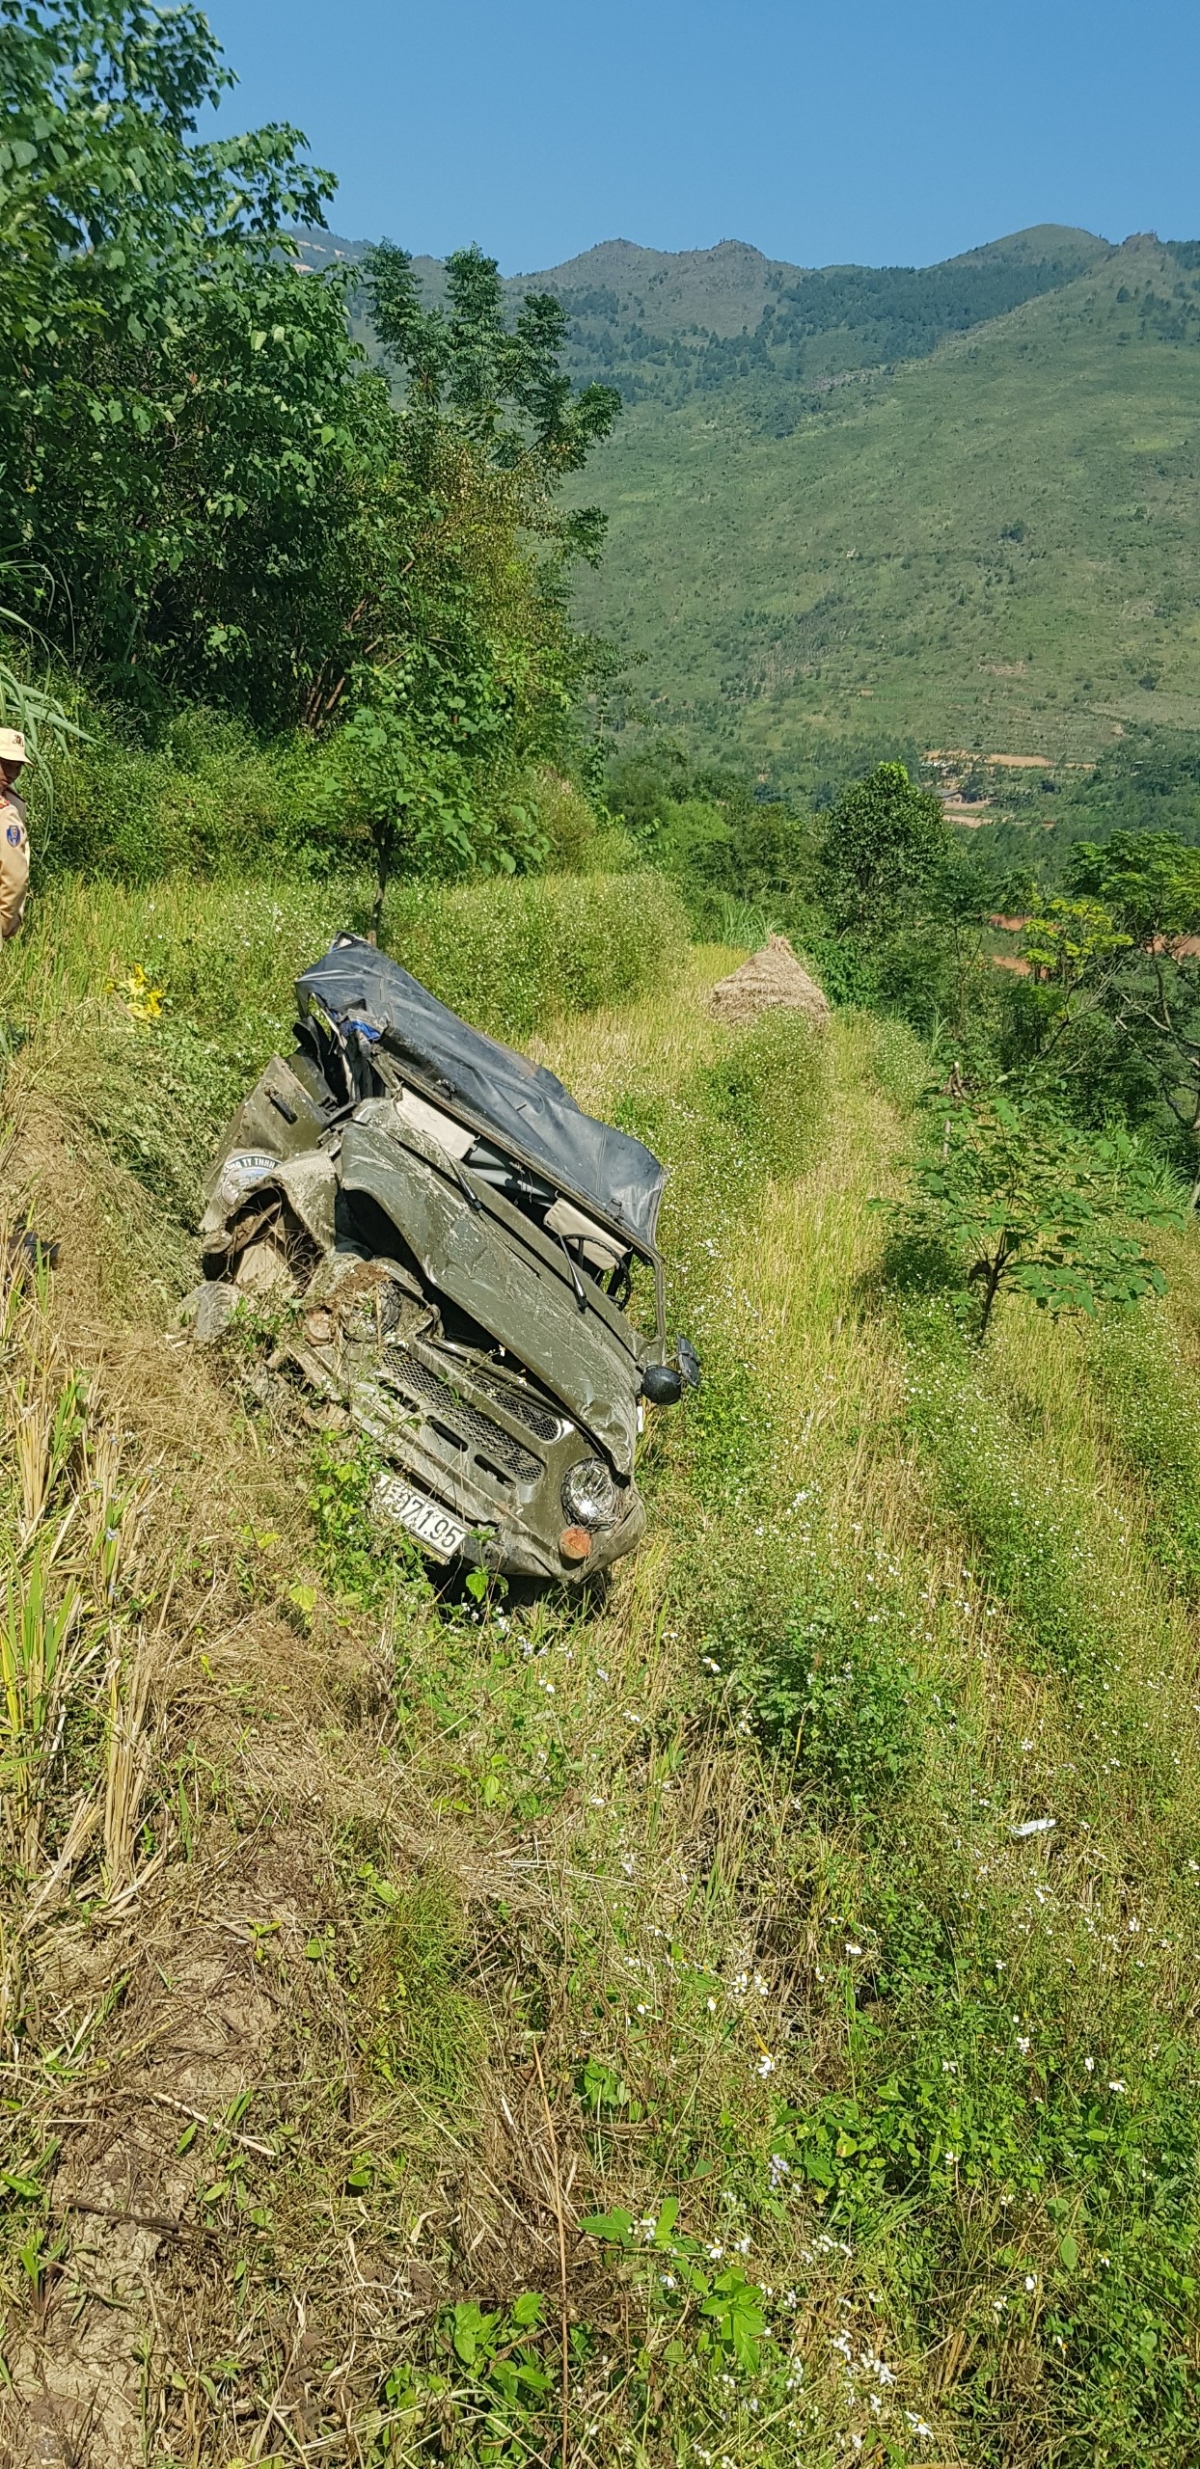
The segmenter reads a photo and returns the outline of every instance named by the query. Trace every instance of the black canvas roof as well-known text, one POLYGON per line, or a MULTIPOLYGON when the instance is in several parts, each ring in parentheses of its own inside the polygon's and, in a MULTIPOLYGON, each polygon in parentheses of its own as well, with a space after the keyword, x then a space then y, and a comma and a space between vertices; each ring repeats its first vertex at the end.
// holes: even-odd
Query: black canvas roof
POLYGON ((550 1181, 608 1219, 641 1248, 652 1249, 666 1170, 640 1141, 582 1112, 556 1075, 466 1024, 406 970, 359 937, 339 935, 325 956, 298 979, 296 991, 302 1014, 315 1002, 343 1033, 357 1031, 368 1046, 377 1039, 420 1088, 463 1110, 478 1124, 543 1168, 550 1181))

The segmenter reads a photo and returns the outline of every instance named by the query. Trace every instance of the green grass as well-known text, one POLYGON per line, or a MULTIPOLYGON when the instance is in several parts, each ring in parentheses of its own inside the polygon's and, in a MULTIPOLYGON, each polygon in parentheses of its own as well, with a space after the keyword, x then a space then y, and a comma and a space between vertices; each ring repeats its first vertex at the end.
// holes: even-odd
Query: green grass
POLYGON ((1132 243, 1074 281, 886 376, 866 376, 836 390, 781 437, 748 381, 677 409, 636 405, 588 469, 588 492, 610 515, 605 562, 581 587, 580 607, 648 663, 631 677, 630 704, 705 752, 748 763, 778 784, 812 783, 848 744, 881 751, 943 745, 1091 760, 1132 720, 1185 728, 1200 724, 1200 651, 1191 568, 1197 509, 1195 273, 1149 241, 1132 243))
MULTIPOLYGON (((295 980, 341 930, 366 931, 370 888, 357 880, 310 882, 261 877, 203 884, 178 874, 142 887, 64 877, 51 885, 5 958, 2 991, 7 1034, 29 1037, 46 1048, 45 1076, 73 1117, 90 1125, 157 1202, 177 1234, 195 1229, 201 1176, 222 1125, 274 1050, 290 1046, 295 980), (131 1018, 121 984, 138 968, 163 996, 162 1017, 151 1024, 131 1018)), ((398 885, 386 908, 382 944, 445 1000, 498 1036, 521 1039, 565 1016, 674 977, 688 934, 683 910, 665 881, 648 872, 485 881, 462 889, 398 885)))
MULTIPOLYGON (((36 1858, 10 1855, 4 1890, 20 2056, 5 2057, 4 2354, 19 2397, 35 2390, 43 2322, 65 2358, 116 2312, 105 2371, 126 2454, 165 2469, 281 2457, 276 2406, 316 2458, 389 2469, 437 2454, 464 2469, 560 2457, 564 2332, 568 2453, 599 2469, 969 2461, 974 2469, 1178 2469, 1196 2461, 1198 1787, 1195 1610, 1156 1504, 1194 1476, 1186 1420, 1200 1315, 1195 1232, 1169 1238, 1167 1305, 1087 1340, 1010 1301, 981 1356, 931 1311, 903 1316, 883 1283, 877 1191, 896 1187, 924 1059, 909 1034, 848 1010, 820 1043, 794 1021, 730 1033, 703 1003, 735 955, 709 948, 620 1002, 544 1019, 538 1035, 580 1102, 653 1127, 674 1168, 663 1216, 672 1322, 698 1337, 706 1371, 699 1396, 652 1416, 642 1462, 650 1535, 603 1601, 437 1603, 404 1555, 372 1557, 361 1523, 365 1470, 272 1391, 243 1349, 214 1365, 155 1337, 152 1307, 123 1329, 97 1316, 85 1260, 99 1204, 165 1210, 89 1129, 47 1118, 56 1055, 45 1024, 11 1070, 14 1168, 75 1199, 57 1283, 8 1330, 0 1483, 16 1499, 31 1364, 85 1362, 87 1436, 56 1459, 43 1524, 55 1536, 101 1443, 143 1473, 137 1552, 94 1616, 170 1643, 143 1725, 155 1745, 139 1810, 137 1939, 87 1844, 40 1938, 29 1916, 78 1795, 100 1794, 104 1664, 81 1669, 99 1732, 76 1731, 36 1858), (124 2086, 146 2082, 200 2117, 136 2118, 140 2201, 204 2234, 128 2271, 90 2278, 89 2151, 72 2120, 100 2116, 120 2167, 124 2086), (179 1983, 215 1978, 242 2034, 216 2051, 178 2023, 179 1983), (320 2334, 297 2369, 297 2304, 320 2334)), ((83 901, 63 908, 43 1023, 89 1022, 105 925, 83 901)), ((208 950, 215 895, 175 888, 172 928, 208 950)), ((284 964, 257 954, 246 994, 267 1007, 284 964)))

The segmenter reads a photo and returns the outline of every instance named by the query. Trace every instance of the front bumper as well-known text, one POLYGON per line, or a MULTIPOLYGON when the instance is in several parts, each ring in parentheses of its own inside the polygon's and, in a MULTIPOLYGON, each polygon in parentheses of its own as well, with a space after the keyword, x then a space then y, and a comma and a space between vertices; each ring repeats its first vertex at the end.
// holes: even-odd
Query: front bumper
MULTIPOLYGON (((487 1367, 460 1362, 435 1342, 413 1336, 401 1344, 356 1343, 335 1337, 322 1346, 295 1340, 288 1349, 310 1385, 347 1407, 353 1422, 419 1493, 467 1530, 460 1558, 499 1574, 580 1584, 634 1549, 645 1531, 645 1509, 632 1478, 618 1482, 619 1514, 611 1523, 592 1531, 591 1550, 582 1562, 565 1557, 559 1541, 569 1522, 561 1502, 562 1479, 581 1457, 596 1455, 596 1443, 544 1395, 487 1367)), ((419 1537, 433 1558, 452 1556, 419 1537)))

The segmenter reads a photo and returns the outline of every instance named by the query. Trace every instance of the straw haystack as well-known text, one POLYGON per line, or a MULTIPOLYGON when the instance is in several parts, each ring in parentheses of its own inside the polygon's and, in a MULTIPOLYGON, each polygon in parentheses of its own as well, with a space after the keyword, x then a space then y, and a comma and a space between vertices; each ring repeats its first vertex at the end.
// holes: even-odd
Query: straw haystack
POLYGON ((708 1008, 717 1018, 730 1025, 746 1025, 771 1008, 780 1006, 801 1011, 816 1030, 824 1029, 830 1019, 830 1007, 824 993, 800 965, 786 936, 771 934, 766 944, 731 975, 716 984, 709 995, 708 1008))

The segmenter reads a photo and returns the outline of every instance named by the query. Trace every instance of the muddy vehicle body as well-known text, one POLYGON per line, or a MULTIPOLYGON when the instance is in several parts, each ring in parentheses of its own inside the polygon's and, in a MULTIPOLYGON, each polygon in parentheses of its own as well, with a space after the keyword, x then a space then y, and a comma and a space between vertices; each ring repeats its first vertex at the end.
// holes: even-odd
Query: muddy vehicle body
POLYGON ((682 1375, 667 1363, 662 1266, 654 1238, 665 1170, 639 1141, 582 1113, 554 1075, 464 1024, 404 970, 357 937, 343 936, 299 981, 295 1051, 272 1061, 228 1128, 209 1180, 201 1232, 206 1276, 230 1292, 283 1299, 277 1348, 313 1391, 349 1416, 380 1453, 374 1512, 407 1528, 430 1554, 507 1573, 577 1582, 633 1549, 645 1528, 633 1467, 644 1402, 678 1398, 682 1375), (643 1337, 625 1310, 636 1261, 653 1273, 653 1331, 643 1337))

